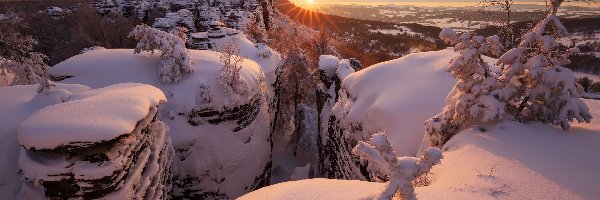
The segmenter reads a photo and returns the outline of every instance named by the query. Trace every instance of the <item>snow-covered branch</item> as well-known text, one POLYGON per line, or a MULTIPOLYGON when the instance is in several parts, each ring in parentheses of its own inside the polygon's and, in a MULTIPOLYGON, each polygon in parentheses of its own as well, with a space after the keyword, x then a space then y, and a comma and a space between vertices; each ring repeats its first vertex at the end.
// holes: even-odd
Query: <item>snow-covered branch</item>
POLYGON ((439 163, 442 158, 442 152, 437 148, 433 147, 427 149, 423 157, 418 158, 414 157, 397 157, 384 132, 372 135, 369 143, 361 141, 353 150, 353 153, 361 158, 381 167, 383 169, 387 169, 387 173, 389 174, 389 181, 380 195, 375 199, 386 200, 398 195, 405 199, 416 199, 416 195, 414 189, 413 181, 417 178, 429 172, 434 165, 439 163))

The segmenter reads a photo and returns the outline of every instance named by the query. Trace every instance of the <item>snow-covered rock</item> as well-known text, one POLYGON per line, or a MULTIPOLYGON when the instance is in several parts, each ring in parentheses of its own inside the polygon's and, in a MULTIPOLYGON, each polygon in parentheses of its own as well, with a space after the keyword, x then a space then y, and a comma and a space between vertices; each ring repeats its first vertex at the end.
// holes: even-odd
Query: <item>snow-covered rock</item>
POLYGON ((340 59, 332 55, 321 55, 319 58, 319 63, 318 61, 319 69, 324 71, 327 75, 331 77, 332 75, 333 77, 336 72, 337 66, 340 61, 340 59))
POLYGON ((136 123, 148 115, 149 109, 156 106, 161 102, 167 101, 165 95, 158 89, 149 85, 133 84, 120 84, 86 92, 70 95, 67 102, 44 108, 32 115, 19 126, 19 143, 27 149, 38 150, 46 150, 64 146, 84 147, 99 141, 108 141, 132 132, 136 128, 136 123))
POLYGON ((235 42, 239 48, 240 52, 240 56, 247 58, 258 63, 261 68, 266 76, 270 86, 275 80, 275 71, 282 60, 280 54, 271 49, 267 46, 263 44, 256 44, 250 41, 244 34, 240 33, 235 35, 221 38, 215 38, 209 39, 213 50, 219 51, 232 42, 235 42))
POLYGON ((379 131, 385 131, 392 145, 399 156, 415 156, 419 148, 424 132, 423 122, 439 111, 444 105, 444 100, 455 81, 447 74, 446 69, 449 60, 456 55, 451 48, 441 51, 411 54, 399 59, 381 63, 351 74, 345 78, 341 84, 340 96, 331 113, 326 134, 321 136, 320 163, 319 169, 322 177, 348 179, 373 180, 378 174, 367 174, 368 165, 360 164, 358 157, 352 155, 351 151, 356 145, 358 141, 365 141, 379 131))
MULTIPOLYGON (((271 170, 271 143, 270 139, 267 86, 263 69, 272 65, 260 65, 249 59, 243 60, 240 75, 244 94, 228 93, 218 81, 218 75, 223 66, 219 59, 220 52, 190 50, 193 72, 185 76, 178 84, 166 85, 162 83, 158 74, 159 56, 148 53, 133 55, 133 50, 124 49, 106 50, 108 49, 93 50, 71 58, 53 67, 50 73, 57 77, 74 76, 61 82, 66 83, 80 83, 96 88, 123 82, 136 82, 148 84, 158 87, 167 95, 168 103, 159 108, 158 118, 168 125, 176 155, 171 168, 175 177, 173 197, 182 198, 235 198, 268 184, 271 170)), ((241 49, 241 53, 256 56, 256 47, 247 45, 241 49)))
MULTIPOLYGON (((17 172, 19 167, 17 166, 20 146, 17 137, 17 129, 18 125, 29 117, 33 113, 40 109, 50 105, 50 99, 45 95, 38 95, 37 91, 38 85, 17 85, 19 86, 0 87, 0 94, 3 94, 0 100, 0 161, 0 178, 0 196, 9 199, 17 199, 16 195, 21 185, 21 178, 17 172)), ((73 93, 85 92, 91 88, 81 85, 62 84, 57 83, 53 90, 64 90, 73 93)))
POLYGON ((131 83, 125 83, 71 95, 67 102, 52 105, 39 110, 18 126, 18 136, 21 147, 18 160, 19 172, 23 178, 23 185, 20 191, 20 198, 29 199, 38 199, 41 195, 50 198, 109 198, 113 197, 133 199, 163 199, 171 191, 170 180, 170 171, 173 151, 164 123, 156 120, 158 105, 166 100, 164 94, 158 89, 148 85, 131 83))

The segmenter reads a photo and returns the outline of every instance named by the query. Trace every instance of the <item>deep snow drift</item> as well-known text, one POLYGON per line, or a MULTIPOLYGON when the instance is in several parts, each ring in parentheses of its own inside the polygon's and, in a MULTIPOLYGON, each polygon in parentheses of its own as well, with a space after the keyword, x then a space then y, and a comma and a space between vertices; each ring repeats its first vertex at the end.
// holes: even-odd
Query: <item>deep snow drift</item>
MULTIPOLYGON (((433 167, 432 174, 427 175, 431 185, 416 188, 417 197, 425 199, 442 199, 450 197, 464 199, 588 199, 600 195, 597 182, 600 178, 597 173, 600 160, 595 154, 600 151, 600 101, 586 100, 594 119, 591 124, 573 124, 573 128, 566 132, 557 127, 536 123, 523 124, 511 121, 505 121, 494 124, 478 126, 462 131, 445 145, 442 163, 433 167)), ((446 95, 454 83, 445 70, 449 60, 456 55, 451 48, 441 51, 411 54, 399 59, 375 65, 371 67, 348 76, 342 84, 342 94, 332 112, 332 116, 338 116, 339 122, 351 128, 341 131, 345 139, 353 135, 365 137, 374 131, 384 130, 400 156, 405 155, 415 156, 424 133, 424 121, 442 109, 446 95), (357 132, 355 128, 357 123, 362 123, 362 130, 357 132)), ((371 198, 383 189, 385 184, 347 180, 310 179, 299 181, 282 183, 247 194, 241 199, 339 199, 340 195, 348 195, 343 199, 360 199, 371 198)), ((493 59, 485 58, 487 62, 494 63, 493 59)))

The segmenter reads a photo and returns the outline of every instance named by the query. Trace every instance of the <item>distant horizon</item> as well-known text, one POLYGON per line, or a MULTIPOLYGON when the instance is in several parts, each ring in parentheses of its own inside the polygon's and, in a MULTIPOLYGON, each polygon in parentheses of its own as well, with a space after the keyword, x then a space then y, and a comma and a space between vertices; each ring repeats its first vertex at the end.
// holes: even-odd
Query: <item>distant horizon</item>
MULTIPOLYGON (((407 6, 411 5, 427 7, 467 7, 474 6, 481 1, 477 0, 425 0, 421 1, 413 0, 379 0, 375 1, 355 0, 314 0, 313 5, 332 5, 336 4, 349 5, 355 4, 360 5, 372 5, 374 6, 391 4, 407 6)), ((584 2, 566 2, 562 4, 565 6, 592 7, 600 7, 600 3, 593 3, 589 4, 584 2)), ((519 0, 514 3, 520 5, 537 5, 544 6, 546 1, 536 0, 519 0)), ((290 0, 295 4, 303 6, 311 5, 305 0, 290 0)))

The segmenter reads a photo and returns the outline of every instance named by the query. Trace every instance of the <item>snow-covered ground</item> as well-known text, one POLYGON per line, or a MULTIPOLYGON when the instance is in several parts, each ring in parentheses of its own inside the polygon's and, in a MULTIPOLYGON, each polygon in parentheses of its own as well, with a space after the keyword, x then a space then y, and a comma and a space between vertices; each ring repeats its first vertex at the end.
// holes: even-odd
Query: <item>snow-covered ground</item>
POLYGON ((377 32, 384 34, 393 35, 395 35, 405 33, 411 35, 420 35, 420 34, 413 31, 409 28, 405 26, 397 26, 397 29, 378 29, 370 30, 370 32, 378 33, 377 32))
POLYGON ((420 24, 440 27, 443 28, 451 28, 458 31, 472 31, 474 30, 483 28, 493 23, 486 21, 475 21, 459 20, 452 18, 442 18, 438 19, 431 19, 420 22, 420 24))
POLYGON ((239 198, 239 200, 253 200, 257 199, 268 200, 279 200, 290 199, 335 200, 344 199, 348 200, 353 199, 372 199, 377 191, 383 187, 383 184, 363 181, 351 180, 344 180, 322 179, 307 179, 299 181, 292 181, 276 184, 245 195, 239 198))
MULTIPOLYGON (((430 185, 416 188, 417 197, 424 199, 592 199, 600 195, 600 187, 598 183, 600 179, 600 159, 597 155, 600 150, 600 101, 585 100, 589 107, 594 118, 590 124, 574 124, 570 131, 563 131, 559 128, 535 122, 524 124, 512 121, 507 121, 477 126, 461 131, 444 146, 444 158, 440 164, 433 167, 432 173, 428 175, 430 185)), ((445 96, 454 83, 445 70, 449 60, 455 55, 451 49, 441 51, 412 54, 403 58, 379 64, 353 74, 344 80, 343 87, 347 88, 351 97, 355 99, 346 105, 336 105, 355 120, 366 122, 376 129, 383 130, 387 133, 391 143, 400 155, 410 155, 416 153, 423 134, 424 121, 438 112, 442 107, 445 96)), ((345 180, 309 179, 298 181, 280 183, 245 195, 241 199, 370 199, 383 189, 384 184, 345 180)))
MULTIPOLYGON (((159 92, 164 93, 169 102, 160 106, 157 118, 168 125, 168 132, 176 152, 171 170, 176 179, 177 195, 189 195, 188 198, 198 197, 213 198, 234 198, 253 190, 268 182, 268 173, 270 169, 271 142, 269 136, 268 90, 266 73, 271 74, 282 58, 267 47, 252 44, 243 34, 214 41, 217 47, 224 46, 231 40, 235 40, 238 44, 242 56, 247 58, 241 63, 240 79, 242 83, 235 91, 229 90, 217 80, 223 66, 220 60, 220 52, 190 50, 193 72, 184 76, 183 80, 176 84, 165 84, 160 80, 159 69, 160 55, 148 53, 134 54, 134 49, 93 49, 71 58, 53 67, 49 73, 55 76, 65 78, 55 89, 74 94, 122 83, 140 83, 155 86, 159 92)), ((0 165, 0 196, 13 200, 22 183, 21 177, 16 173, 20 147, 17 138, 17 127, 39 109, 56 101, 52 96, 41 99, 36 94, 37 85, 4 87, 0 88, 0 94, 12 94, 7 97, 0 98, 0 118, 2 122, 0 126, 0 160, 4 161, 0 165)), ((39 145, 51 135, 42 134, 39 138, 31 134, 24 134, 23 141, 29 144, 39 145)), ((56 142, 47 145, 57 146, 70 141, 66 134, 82 136, 74 132, 56 133, 64 137, 51 138, 56 142)), ((109 130, 111 137, 125 133, 132 127, 116 126, 109 130)), ((126 102, 112 102, 116 107, 132 107, 126 102)), ((120 93, 113 96, 140 96, 134 91, 127 94, 120 93)), ((38 122, 28 128, 38 130, 42 128, 38 122)), ((71 113, 72 117, 78 116, 84 121, 83 113, 71 113)), ((118 117, 129 117, 134 113, 122 113, 118 117)), ((139 102, 135 105, 145 106, 144 102, 139 102)), ((76 101, 85 105, 86 101, 76 101)), ((100 141, 107 138, 94 138, 100 141)))

